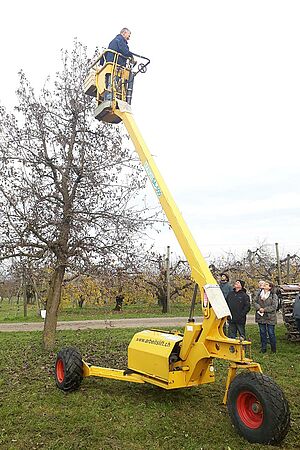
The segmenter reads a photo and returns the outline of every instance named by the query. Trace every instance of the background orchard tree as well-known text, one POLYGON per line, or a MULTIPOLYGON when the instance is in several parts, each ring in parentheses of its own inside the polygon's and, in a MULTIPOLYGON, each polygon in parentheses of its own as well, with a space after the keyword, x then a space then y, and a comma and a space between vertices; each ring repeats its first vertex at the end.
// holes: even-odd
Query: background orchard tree
MULTIPOLYGON (((148 256, 145 260, 144 272, 142 274, 143 281, 153 288, 159 305, 162 307, 162 312, 167 313, 167 291, 168 283, 166 259, 166 255, 162 255, 152 252, 148 256)), ((189 291, 191 299, 192 296, 192 289, 193 283, 191 280, 190 270, 187 262, 177 257, 170 265, 170 299, 174 299, 179 296, 189 291)))
MULTIPOLYGON (((245 253, 240 256, 235 255, 234 253, 230 252, 224 257, 217 258, 211 261, 210 268, 216 278, 223 272, 228 274, 232 283, 237 279, 241 279, 245 280, 247 288, 250 292, 254 293, 257 289, 259 280, 269 280, 275 284, 279 284, 278 267, 275 252, 267 245, 262 244, 253 250, 248 249, 245 253)), ((295 254, 284 257, 280 259, 280 266, 282 282, 285 283, 289 282, 294 283, 299 282, 300 268, 300 257, 295 254)))
POLYGON ((16 297, 19 289, 19 281, 14 275, 11 270, 11 264, 5 264, 0 262, 0 305, 5 298, 9 301, 10 305, 16 297))
POLYGON ((83 308, 84 304, 95 305, 102 305, 103 303, 101 285, 96 277, 92 277, 87 275, 78 275, 75 279, 71 280, 65 280, 63 285, 62 296, 62 306, 69 305, 73 307, 78 306, 79 308, 83 308))
POLYGON ((98 123, 93 117, 93 106, 89 97, 83 95, 82 86, 89 64, 84 46, 75 40, 72 52, 62 51, 62 69, 56 76, 54 84, 48 80, 40 95, 36 96, 24 74, 20 72, 20 85, 17 92, 19 104, 15 115, 7 113, 4 108, 0 107, 0 198, 1 208, 0 227, 1 237, 0 250, 2 258, 15 257, 26 257, 36 260, 42 260, 45 265, 52 268, 47 297, 47 313, 43 336, 44 346, 50 350, 54 345, 58 309, 60 301, 62 284, 67 270, 82 273, 92 264, 102 267, 107 267, 123 260, 134 258, 134 244, 137 237, 151 220, 146 221, 146 212, 133 206, 133 200, 144 186, 145 178, 134 152, 125 146, 121 127, 98 123))
POLYGON ((0 298, 7 298, 10 304, 17 302, 19 310, 21 304, 23 307, 23 311, 24 317, 27 317, 27 304, 36 304, 39 309, 39 304, 37 296, 37 291, 34 279, 34 272, 35 270, 28 259, 14 258, 9 261, 9 264, 5 263, 5 271, 2 276, 0 274, 0 298))

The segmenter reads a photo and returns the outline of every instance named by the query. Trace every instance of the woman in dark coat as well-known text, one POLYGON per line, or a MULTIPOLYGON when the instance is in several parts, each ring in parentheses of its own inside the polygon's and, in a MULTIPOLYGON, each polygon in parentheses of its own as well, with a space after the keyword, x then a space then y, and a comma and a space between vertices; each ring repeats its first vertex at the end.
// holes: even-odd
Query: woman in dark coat
POLYGON ((267 351, 267 347, 268 337, 271 346, 271 350, 274 354, 276 351, 276 343, 275 326, 277 322, 277 317, 276 313, 278 302, 278 298, 274 291, 274 285, 270 282, 266 281, 264 284, 264 288, 257 295, 254 302, 254 306, 256 310, 255 320, 259 326, 261 345, 261 352, 264 353, 267 351))
POLYGON ((246 336, 245 329, 246 320, 246 316, 250 309, 250 299, 246 292, 245 287, 245 282, 241 280, 236 280, 233 291, 228 293, 226 300, 231 313, 232 318, 228 318, 228 338, 236 338, 238 333, 244 340, 246 336))

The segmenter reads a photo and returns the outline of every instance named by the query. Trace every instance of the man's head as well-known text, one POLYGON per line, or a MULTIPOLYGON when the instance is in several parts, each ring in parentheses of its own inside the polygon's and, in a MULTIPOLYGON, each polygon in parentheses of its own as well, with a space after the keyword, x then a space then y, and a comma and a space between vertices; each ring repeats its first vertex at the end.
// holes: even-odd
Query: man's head
POLYGON ((220 275, 220 279, 221 283, 225 283, 229 282, 229 278, 227 274, 223 273, 221 274, 220 275))
POLYGON ((129 40, 131 35, 131 31, 127 28, 122 28, 122 31, 121 29, 120 33, 127 41, 129 40))
POLYGON ((264 280, 260 280, 258 283, 259 289, 263 289, 264 287, 265 281, 264 280))
POLYGON ((236 280, 234 286, 236 292, 237 292, 243 289, 245 285, 245 282, 242 280, 236 280))

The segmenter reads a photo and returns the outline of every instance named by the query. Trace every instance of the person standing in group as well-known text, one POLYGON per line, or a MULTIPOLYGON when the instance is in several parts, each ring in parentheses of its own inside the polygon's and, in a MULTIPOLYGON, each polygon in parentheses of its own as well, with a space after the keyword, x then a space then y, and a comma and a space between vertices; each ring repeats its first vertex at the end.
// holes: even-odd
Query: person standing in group
POLYGON ((229 277, 226 273, 222 273, 221 275, 220 273, 220 281, 219 285, 222 292, 226 300, 228 294, 234 290, 229 282, 229 277))
MULTIPOLYGON (((229 293, 233 291, 233 289, 230 283, 229 282, 229 276, 225 273, 221 273, 220 276, 220 280, 219 285, 221 290, 223 294, 225 299, 226 299, 229 293)), ((223 328, 224 334, 227 335, 228 322, 225 322, 223 328)))
POLYGON ((261 352, 266 354, 267 348, 268 339, 273 353, 276 353, 276 343, 275 326, 277 322, 277 317, 276 313, 278 302, 278 298, 274 291, 274 284, 268 281, 264 281, 264 288, 258 293, 254 302, 254 306, 256 311, 255 320, 259 327, 260 336, 261 344, 261 352))
POLYGON ((293 314, 295 319, 298 331, 300 332, 300 294, 297 294, 296 298, 295 299, 293 310, 293 314))
POLYGON ((264 287, 264 285, 265 281, 263 280, 259 280, 258 284, 258 288, 256 292, 255 297, 256 298, 258 294, 260 294, 264 287))
POLYGON ((260 296, 261 291, 263 290, 265 281, 263 280, 259 280, 258 283, 258 287, 253 295, 252 297, 251 295, 251 304, 254 305, 255 299, 256 299, 259 294, 260 296))
POLYGON ((246 316, 250 309, 250 299, 246 291, 245 286, 245 282, 241 280, 236 280, 234 285, 234 289, 228 294, 226 300, 232 316, 228 318, 228 338, 236 338, 238 333, 241 338, 245 339, 246 337, 245 327, 246 323, 246 316))

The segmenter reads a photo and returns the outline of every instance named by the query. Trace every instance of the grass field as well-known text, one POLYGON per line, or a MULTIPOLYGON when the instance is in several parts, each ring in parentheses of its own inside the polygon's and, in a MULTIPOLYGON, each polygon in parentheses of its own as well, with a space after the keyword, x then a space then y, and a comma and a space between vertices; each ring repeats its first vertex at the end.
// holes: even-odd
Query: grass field
MULTIPOLYGON (((80 389, 67 395, 56 388, 53 376, 53 368, 57 350, 66 346, 76 346, 89 363, 116 368, 126 368, 127 345, 136 330, 123 330, 63 331, 58 333, 57 347, 55 353, 45 353, 41 346, 41 333, 0 333, 0 448, 12 450, 27 449, 68 450, 74 449, 121 450, 225 450, 271 449, 275 447, 249 443, 237 435, 229 420, 226 409, 222 404, 227 364, 216 360, 216 383, 195 388, 172 391, 165 391, 150 385, 139 385, 97 378, 84 379, 80 389)), ((248 333, 253 342, 253 358, 262 364, 263 371, 272 377, 283 389, 290 403, 292 422, 291 430, 280 448, 285 450, 299 449, 300 423, 299 399, 300 395, 300 345, 287 342, 284 336, 285 326, 277 326, 278 354, 258 354, 259 346, 257 326, 248 326, 248 333)))
MULTIPOLYGON (((162 315, 161 309, 158 305, 144 304, 129 305, 125 304, 121 313, 112 312, 116 303, 112 303, 105 306, 84 305, 84 308, 74 307, 68 307, 62 308, 59 312, 58 320, 62 321, 71 320, 90 320, 120 318, 149 317, 156 317, 162 315)), ((24 317, 22 304, 18 306, 15 301, 12 305, 5 298, 0 304, 0 322, 34 322, 43 321, 40 316, 39 312, 36 305, 28 305, 28 314, 26 319, 24 317)), ((178 304, 172 304, 170 313, 163 315, 166 316, 184 316, 188 317, 189 311, 189 305, 185 305, 180 303, 178 304)))

